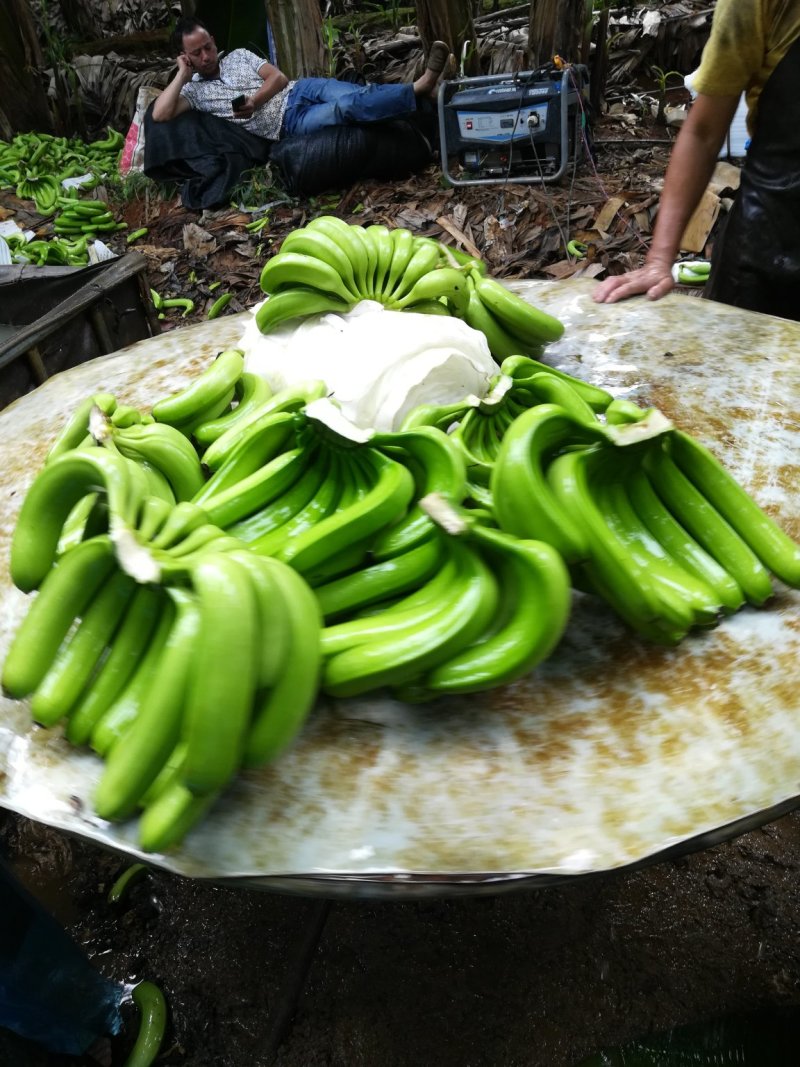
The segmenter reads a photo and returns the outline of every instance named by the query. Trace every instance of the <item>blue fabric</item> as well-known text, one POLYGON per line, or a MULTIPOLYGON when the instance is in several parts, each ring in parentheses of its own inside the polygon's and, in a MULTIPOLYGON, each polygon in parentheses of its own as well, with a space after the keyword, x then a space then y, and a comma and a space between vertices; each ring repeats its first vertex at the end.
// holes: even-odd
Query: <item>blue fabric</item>
POLYGON ((408 116, 416 111, 416 98, 411 83, 357 85, 329 78, 304 78, 298 80, 290 91, 284 115, 281 135, 310 134, 329 126, 362 124, 408 116))
POLYGON ((118 1032, 121 1024, 120 1004, 125 988, 106 979, 92 965, 82 950, 58 923, 18 881, 5 863, 0 860, 0 1025, 38 1043, 53 1052, 79 1056, 100 1036, 118 1032))

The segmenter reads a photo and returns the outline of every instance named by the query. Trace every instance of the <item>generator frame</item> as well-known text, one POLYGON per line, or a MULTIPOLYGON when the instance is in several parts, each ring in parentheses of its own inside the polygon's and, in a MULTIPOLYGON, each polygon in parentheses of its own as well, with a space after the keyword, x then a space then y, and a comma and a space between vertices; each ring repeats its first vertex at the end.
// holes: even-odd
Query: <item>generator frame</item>
MULTIPOLYGON (((442 171, 445 178, 455 186, 496 184, 508 181, 515 183, 540 184, 557 182, 563 177, 571 159, 577 159, 581 136, 581 123, 576 117, 572 150, 570 154, 569 116, 571 80, 578 95, 588 83, 588 69, 582 65, 570 65, 561 70, 559 133, 560 160, 556 170, 550 174, 512 175, 464 178, 455 176, 449 169, 446 110, 451 100, 460 87, 490 88, 501 83, 518 83, 522 89, 526 83, 533 84, 536 77, 546 78, 554 68, 540 68, 536 70, 474 77, 464 77, 442 82, 437 93, 437 103, 442 171), (581 85, 574 85, 573 72, 578 72, 583 80, 581 85)), ((509 152, 513 154, 515 125, 507 142, 509 152)), ((523 105, 521 100, 517 110, 521 112, 523 105)))

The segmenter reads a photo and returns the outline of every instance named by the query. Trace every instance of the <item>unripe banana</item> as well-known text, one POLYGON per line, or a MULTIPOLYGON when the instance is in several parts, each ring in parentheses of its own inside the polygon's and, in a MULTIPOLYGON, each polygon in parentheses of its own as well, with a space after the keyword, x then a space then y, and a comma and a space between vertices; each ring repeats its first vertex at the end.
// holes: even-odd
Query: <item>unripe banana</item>
POLYGON ((222 399, 228 397, 234 389, 243 371, 244 361, 243 353, 237 349, 227 349, 219 354, 215 360, 188 386, 179 392, 156 402, 153 406, 152 413, 157 422, 166 423, 176 427, 185 426, 200 418, 222 399))
POLYGON ((354 298, 337 271, 326 262, 307 255, 291 252, 277 252, 263 267, 260 277, 260 287, 263 292, 271 295, 301 287, 323 292, 345 303, 354 303, 354 298))
POLYGON ((114 568, 113 548, 109 536, 102 536, 79 544, 61 557, 48 572, 13 638, 2 668, 2 687, 11 698, 20 699, 32 694, 41 683, 50 668, 63 641, 76 619, 80 618, 96 592, 114 568))
POLYGON ((94 795, 94 807, 101 819, 120 820, 129 817, 141 802, 145 793, 165 764, 180 738, 186 695, 196 660, 195 651, 201 632, 200 610, 197 595, 187 590, 171 589, 170 594, 176 604, 175 619, 150 679, 136 717, 122 737, 115 743, 108 754, 104 770, 94 795))
POLYGON ((258 643, 266 637, 259 631, 259 609, 250 573, 231 555, 210 554, 196 566, 193 576, 193 587, 199 606, 199 623, 187 696, 184 723, 186 746, 184 783, 194 794, 207 795, 224 787, 238 770, 253 709, 259 666, 258 643))
POLYGON ((532 346, 557 341, 564 334, 564 326, 558 319, 534 307, 524 299, 493 279, 473 272, 472 276, 476 294, 496 317, 505 328, 532 346))
POLYGON ((353 306, 354 301, 350 298, 346 301, 328 292, 299 285, 293 288, 283 290, 272 295, 259 307, 255 314, 256 323, 261 333, 268 333, 284 322, 313 315, 331 312, 343 314, 353 306))

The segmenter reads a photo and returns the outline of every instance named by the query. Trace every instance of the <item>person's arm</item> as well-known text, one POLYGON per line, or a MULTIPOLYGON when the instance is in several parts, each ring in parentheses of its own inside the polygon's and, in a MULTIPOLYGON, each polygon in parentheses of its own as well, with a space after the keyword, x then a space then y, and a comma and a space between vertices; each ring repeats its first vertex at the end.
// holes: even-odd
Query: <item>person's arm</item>
POLYGON ((644 265, 637 270, 609 278, 598 284, 593 293, 593 299, 598 302, 613 302, 641 293, 654 300, 663 296, 674 287, 671 270, 678 254, 681 237, 707 186, 737 107, 739 96, 712 96, 698 94, 677 137, 667 170, 652 240, 644 265))
POLYGON ((262 80, 262 84, 256 91, 246 98, 244 102, 234 113, 237 118, 249 118, 262 106, 284 88, 288 83, 288 78, 276 67, 268 62, 264 62, 259 68, 258 73, 262 80))
POLYGON ((181 93, 181 89, 191 78, 193 74, 193 69, 187 56, 179 54, 176 61, 178 69, 176 75, 154 102, 152 114, 153 120, 157 122, 167 121, 191 109, 191 104, 181 93))

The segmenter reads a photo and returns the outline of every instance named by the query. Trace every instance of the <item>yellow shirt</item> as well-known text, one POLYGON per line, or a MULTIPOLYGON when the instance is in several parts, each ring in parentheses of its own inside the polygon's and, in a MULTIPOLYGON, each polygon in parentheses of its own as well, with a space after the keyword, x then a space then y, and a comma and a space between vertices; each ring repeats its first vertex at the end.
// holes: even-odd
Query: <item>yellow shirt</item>
POLYGON ((747 123, 750 134, 754 129, 759 96, 768 78, 800 33, 800 0, 718 0, 713 18, 711 33, 703 53, 700 66, 693 80, 693 86, 698 92, 708 95, 738 95, 745 91, 748 110, 747 123))

